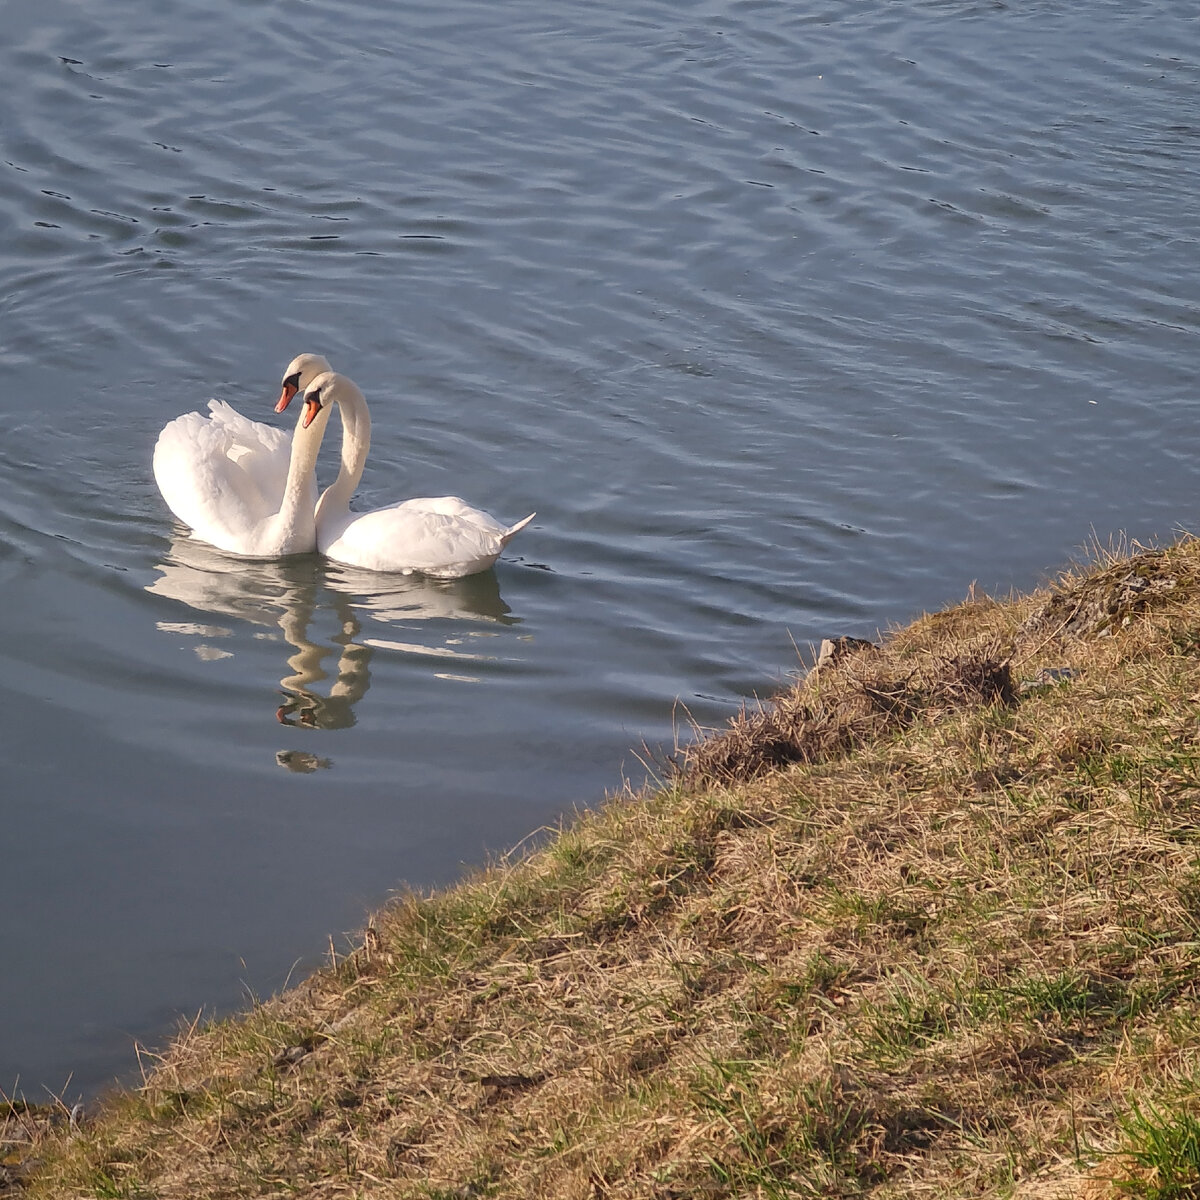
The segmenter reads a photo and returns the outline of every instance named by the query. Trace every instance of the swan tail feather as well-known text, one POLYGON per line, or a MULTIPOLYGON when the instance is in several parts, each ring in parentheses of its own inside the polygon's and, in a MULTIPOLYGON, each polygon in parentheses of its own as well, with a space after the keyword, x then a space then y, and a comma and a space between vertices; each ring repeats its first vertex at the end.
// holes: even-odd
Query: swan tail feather
POLYGON ((518 522, 509 527, 500 537, 501 546, 507 545, 510 540, 533 520, 536 515, 536 511, 518 522))

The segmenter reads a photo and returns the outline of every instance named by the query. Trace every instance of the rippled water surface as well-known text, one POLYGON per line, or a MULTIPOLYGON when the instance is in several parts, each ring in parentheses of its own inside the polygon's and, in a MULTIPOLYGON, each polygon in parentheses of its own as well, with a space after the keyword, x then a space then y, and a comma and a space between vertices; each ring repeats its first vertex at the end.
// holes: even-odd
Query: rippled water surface
POLYGON ((670 742, 685 713, 712 725, 794 669, 796 645, 835 633, 864 635, 982 588, 1030 587, 1095 535, 1165 536, 1197 522, 1196 366, 1200 325, 1200 26, 1187 5, 973 0, 533 3, 528 0, 154 4, 10 0, 0 52, 0 702, 2 706, 0 1084, 92 1091, 131 1070, 133 1039, 160 1039, 181 1013, 223 1010, 277 987, 396 887, 440 884, 641 771, 634 748, 670 742), (358 505, 454 491, 507 520, 539 512, 491 573, 449 585, 352 573, 310 559, 246 564, 185 538, 157 496, 149 461, 161 425, 215 395, 268 422, 283 365, 300 350, 321 351, 361 385, 373 406, 374 442, 358 505))

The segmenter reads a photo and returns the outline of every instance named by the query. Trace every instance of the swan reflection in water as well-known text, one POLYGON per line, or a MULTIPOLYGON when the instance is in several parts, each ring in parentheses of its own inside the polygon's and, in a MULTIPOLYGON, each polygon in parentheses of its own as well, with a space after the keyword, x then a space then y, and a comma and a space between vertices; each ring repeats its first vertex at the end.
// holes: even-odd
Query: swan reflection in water
MULTIPOLYGON (((370 662, 378 649, 477 662, 482 656, 454 649, 462 638, 449 635, 417 641, 363 635, 364 620, 392 627, 389 632, 414 634, 409 623, 453 620, 488 621, 510 626, 519 623, 501 597, 493 571, 453 581, 436 581, 411 576, 383 575, 329 563, 313 555, 281 560, 246 560, 230 556, 183 534, 175 536, 147 591, 182 603, 201 614, 278 628, 293 651, 286 659, 287 673, 279 680, 283 698, 274 715, 281 724, 327 730, 351 727, 355 722, 355 707, 370 688, 370 662), (338 629, 327 641, 313 639, 308 633, 314 619, 327 621, 331 613, 338 629), (336 652, 338 662, 331 673, 323 663, 336 652), (332 677, 333 682, 323 692, 317 687, 332 677)), ((190 634, 202 639, 194 648, 201 659, 225 658, 231 654, 210 642, 233 634, 229 629, 205 623, 160 621, 157 626, 165 632, 190 634)), ((306 772, 330 765, 329 760, 301 751, 280 751, 276 760, 289 770, 306 772)))

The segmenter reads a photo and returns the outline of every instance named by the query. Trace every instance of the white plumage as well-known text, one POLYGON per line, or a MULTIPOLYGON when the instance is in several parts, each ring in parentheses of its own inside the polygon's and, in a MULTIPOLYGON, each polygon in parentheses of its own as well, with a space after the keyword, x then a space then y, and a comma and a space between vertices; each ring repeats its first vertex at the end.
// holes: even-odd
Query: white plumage
POLYGON ((508 527, 457 497, 416 498, 359 515, 348 504, 361 478, 370 445, 370 416, 363 393, 347 378, 332 372, 322 355, 302 354, 287 367, 277 411, 282 411, 299 391, 304 392, 304 406, 293 435, 244 417, 224 401, 210 400, 208 415, 189 412, 168 423, 160 433, 153 456, 154 477, 171 511, 190 528, 192 535, 222 550, 249 557, 272 558, 318 550, 336 562, 377 572, 421 573, 439 578, 456 578, 482 572, 492 566, 509 540, 533 519, 533 514, 508 527), (334 403, 338 404, 344 429, 338 478, 318 499, 315 468, 321 442, 334 403))
POLYGON ((306 407, 318 406, 324 414, 332 403, 338 404, 343 426, 341 465, 336 481, 322 494, 316 509, 317 541, 320 552, 335 561, 373 571, 418 572, 438 578, 457 578, 483 571, 492 566, 513 536, 533 519, 535 513, 508 527, 457 497, 415 498, 359 515, 349 510, 349 501, 361 478, 370 445, 370 417, 364 395, 350 379, 330 371, 312 379, 304 393, 306 407))
POLYGON ((325 510, 317 524, 318 548, 333 561, 374 571, 418 572, 440 578, 456 578, 480 572, 493 565, 507 542, 533 518, 534 513, 508 528, 458 497, 416 498, 358 515, 347 509, 336 515, 325 510))
MULTIPOLYGON (((269 558, 315 551, 316 460, 329 415, 315 410, 301 414, 292 438, 280 429, 247 419, 222 400, 210 400, 208 416, 193 411, 168 422, 158 437, 153 456, 154 477, 169 508, 195 537, 228 552, 253 557, 269 558)), ((323 356, 302 355, 292 363, 291 394, 330 368, 323 356)))

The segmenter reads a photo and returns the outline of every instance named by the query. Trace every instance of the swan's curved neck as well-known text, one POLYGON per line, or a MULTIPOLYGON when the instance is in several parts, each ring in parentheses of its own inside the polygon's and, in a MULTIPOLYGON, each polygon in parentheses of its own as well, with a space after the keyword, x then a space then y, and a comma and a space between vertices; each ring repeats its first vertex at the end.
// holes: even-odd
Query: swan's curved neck
POLYGON ((313 507, 313 497, 315 493, 315 470, 321 444, 329 417, 329 410, 322 410, 306 429, 303 424, 304 410, 302 406, 294 434, 287 478, 279 511, 275 519, 290 540, 309 545, 315 541, 315 513, 313 507))
POLYGON ((344 380, 333 397, 338 405, 343 431, 339 472, 337 478, 322 494, 317 506, 316 520, 329 519, 333 514, 348 511, 350 500, 361 479, 371 443, 371 421, 366 401, 361 391, 348 380, 344 380))

